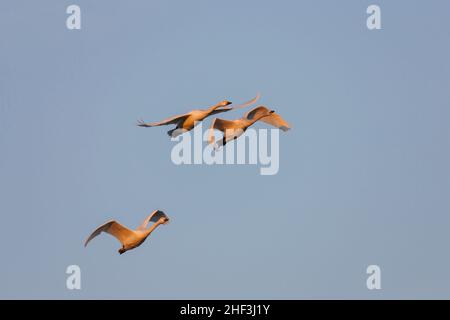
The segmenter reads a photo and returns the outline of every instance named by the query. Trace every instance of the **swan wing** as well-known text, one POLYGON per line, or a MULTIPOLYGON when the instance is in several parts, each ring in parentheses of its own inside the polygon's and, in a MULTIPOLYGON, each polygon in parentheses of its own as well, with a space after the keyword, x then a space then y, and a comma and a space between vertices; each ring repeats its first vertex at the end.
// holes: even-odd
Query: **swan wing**
POLYGON ((164 217, 168 219, 167 215, 162 211, 160 210, 155 210, 147 217, 137 229, 138 230, 145 230, 150 222, 156 222, 162 217, 164 217))
POLYGON ((188 114, 177 115, 166 119, 159 122, 150 123, 146 123, 142 120, 139 120, 137 123, 138 126, 143 127, 150 127, 166 125, 172 124, 176 124, 180 121, 182 121, 186 119, 190 114, 191 113, 186 113, 188 114))
POLYGON ((284 131, 287 131, 292 128, 291 127, 288 122, 287 122, 278 114, 274 112, 268 116, 261 118, 260 121, 264 122, 280 129, 284 131))
POLYGON ((85 243, 85 246, 94 238, 103 232, 110 234, 119 240, 122 244, 130 237, 134 234, 133 231, 127 228, 114 220, 107 222, 96 229, 88 238, 85 243))
POLYGON ((259 100, 260 96, 261 96, 260 93, 256 93, 258 94, 252 99, 240 105, 238 105, 234 107, 233 108, 233 109, 237 109, 244 108, 251 105, 255 103, 259 100))
POLYGON ((256 117, 260 116, 264 114, 268 114, 270 111, 267 107, 263 106, 258 106, 246 113, 243 118, 249 120, 251 120, 256 117))

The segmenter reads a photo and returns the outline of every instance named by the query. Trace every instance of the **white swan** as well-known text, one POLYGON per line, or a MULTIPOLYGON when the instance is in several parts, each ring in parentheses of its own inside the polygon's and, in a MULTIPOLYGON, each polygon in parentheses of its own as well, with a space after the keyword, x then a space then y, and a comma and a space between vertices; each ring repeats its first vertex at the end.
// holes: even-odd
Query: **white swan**
POLYGON ((122 254, 127 251, 135 248, 141 245, 146 239, 160 224, 165 224, 170 220, 164 212, 159 210, 156 210, 150 214, 136 230, 131 230, 124 226, 114 220, 107 222, 101 226, 96 229, 88 238, 85 243, 85 248, 88 243, 102 232, 105 232, 110 234, 116 238, 121 242, 122 246, 118 251, 121 255, 122 254), (150 221, 155 223, 151 227, 147 229, 147 225, 148 225, 150 221))
POLYGON ((215 142, 214 129, 224 132, 222 140, 215 143, 215 148, 225 145, 229 140, 236 139, 246 131, 248 127, 249 127, 258 121, 262 121, 266 123, 281 129, 281 130, 286 131, 292 127, 278 114, 264 106, 259 106, 246 113, 241 119, 231 120, 227 120, 216 118, 213 121, 209 130, 209 136, 208 141, 211 145, 215 142))
POLYGON ((169 136, 174 138, 183 133, 192 130, 199 121, 203 121, 207 117, 219 113, 226 112, 238 108, 242 108, 250 105, 255 103, 259 99, 260 95, 259 92, 256 97, 249 101, 241 105, 233 107, 226 107, 232 103, 228 100, 224 100, 206 109, 199 109, 193 110, 185 114, 179 115, 174 116, 159 122, 151 123, 146 123, 142 120, 138 121, 137 125, 141 127, 150 127, 174 124, 176 127, 172 129, 167 132, 169 136))

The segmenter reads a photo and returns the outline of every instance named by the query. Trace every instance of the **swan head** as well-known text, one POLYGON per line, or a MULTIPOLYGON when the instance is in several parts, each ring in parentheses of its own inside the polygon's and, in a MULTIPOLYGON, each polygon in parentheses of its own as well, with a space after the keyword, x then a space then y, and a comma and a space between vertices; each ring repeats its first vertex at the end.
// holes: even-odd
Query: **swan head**
POLYGON ((167 224, 169 222, 169 218, 167 217, 162 217, 157 221, 161 224, 167 224))
POLYGON ((218 105, 222 107, 228 106, 228 105, 232 104, 232 102, 227 100, 224 100, 220 102, 219 103, 218 105))

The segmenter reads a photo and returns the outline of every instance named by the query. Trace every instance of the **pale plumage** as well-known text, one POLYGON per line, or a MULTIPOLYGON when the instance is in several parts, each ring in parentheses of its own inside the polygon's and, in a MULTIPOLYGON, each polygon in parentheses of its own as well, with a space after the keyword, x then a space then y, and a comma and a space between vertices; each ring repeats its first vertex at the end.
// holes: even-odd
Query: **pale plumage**
POLYGON ((206 109, 199 109, 193 110, 185 114, 177 115, 164 120, 159 122, 151 123, 146 123, 142 120, 138 121, 137 125, 141 127, 150 127, 174 124, 175 128, 170 130, 167 132, 169 136, 174 138, 183 133, 192 130, 197 123, 204 120, 208 116, 220 113, 229 111, 234 109, 246 107, 252 104, 256 103, 260 96, 259 92, 256 97, 249 101, 237 106, 233 107, 228 107, 231 103, 230 101, 224 100, 206 109))
POLYGON ((213 120, 210 128, 208 141, 211 144, 215 142, 217 148, 224 145, 231 140, 236 139, 246 131, 248 127, 249 127, 259 120, 285 131, 289 130, 291 127, 280 115, 269 109, 264 106, 258 106, 245 114, 242 118, 234 120, 226 120, 217 118, 213 120), (214 129, 218 130, 223 132, 223 138, 217 142, 214 141, 214 129))
POLYGON ((121 254, 127 251, 135 248, 142 244, 146 239, 159 225, 168 223, 169 219, 163 211, 156 210, 148 216, 136 230, 131 230, 114 220, 107 222, 99 227, 89 236, 85 242, 85 247, 94 238, 103 232, 109 233, 117 239, 123 246, 117 251, 121 254), (147 229, 147 225, 151 222, 155 223, 147 229))

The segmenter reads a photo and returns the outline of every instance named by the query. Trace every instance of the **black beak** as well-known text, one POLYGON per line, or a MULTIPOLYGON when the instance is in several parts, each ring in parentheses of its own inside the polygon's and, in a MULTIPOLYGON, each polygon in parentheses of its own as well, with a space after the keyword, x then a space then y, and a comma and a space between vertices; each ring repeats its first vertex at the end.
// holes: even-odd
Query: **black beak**
POLYGON ((270 113, 274 113, 276 111, 272 110, 271 109, 270 113))

